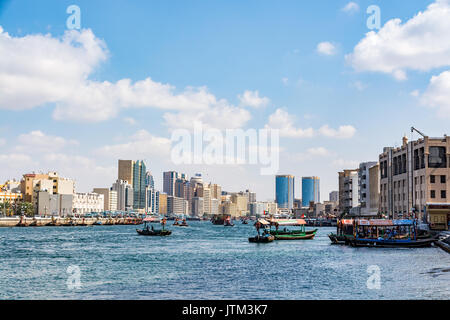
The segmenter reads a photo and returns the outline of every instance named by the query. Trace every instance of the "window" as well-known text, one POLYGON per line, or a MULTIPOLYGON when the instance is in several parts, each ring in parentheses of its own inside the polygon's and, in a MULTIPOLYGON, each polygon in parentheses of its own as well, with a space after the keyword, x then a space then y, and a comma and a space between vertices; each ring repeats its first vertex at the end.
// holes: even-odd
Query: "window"
POLYGON ((435 176, 434 175, 430 175, 430 183, 435 183, 435 176))
POLYGON ((420 184, 423 184, 423 176, 420 176, 420 184))
POLYGON ((446 176, 445 175, 441 175, 440 178, 440 182, 442 183, 446 183, 446 176))
POLYGON ((431 190, 431 198, 434 199, 436 197, 435 192, 435 190, 431 190))
POLYGON ((441 190, 441 197, 442 199, 446 199, 446 190, 441 190))
POLYGON ((428 167, 433 168, 445 168, 447 167, 446 154, 446 148, 444 147, 429 147, 428 166, 428 167))

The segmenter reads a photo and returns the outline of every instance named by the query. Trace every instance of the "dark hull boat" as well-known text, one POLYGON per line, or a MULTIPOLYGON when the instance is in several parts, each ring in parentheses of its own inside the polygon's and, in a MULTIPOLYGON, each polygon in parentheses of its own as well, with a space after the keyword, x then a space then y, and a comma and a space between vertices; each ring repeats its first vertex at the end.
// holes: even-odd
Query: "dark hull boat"
POLYGON ((343 245, 347 245, 348 244, 350 240, 351 240, 355 238, 351 235, 338 235, 334 233, 330 233, 328 236, 333 244, 343 245))
POLYGON ((271 235, 267 236, 259 236, 259 235, 257 236, 248 238, 250 243, 269 243, 274 241, 275 237, 271 235))
POLYGON ((399 239, 388 240, 384 239, 365 239, 357 238, 349 241, 350 245, 354 247, 373 247, 390 248, 399 247, 408 248, 431 247, 432 243, 436 241, 436 238, 432 238, 412 240, 408 239, 403 240, 399 239))
POLYGON ((171 234, 172 232, 169 230, 160 230, 142 229, 136 229, 136 230, 139 235, 150 236, 167 236, 171 234))

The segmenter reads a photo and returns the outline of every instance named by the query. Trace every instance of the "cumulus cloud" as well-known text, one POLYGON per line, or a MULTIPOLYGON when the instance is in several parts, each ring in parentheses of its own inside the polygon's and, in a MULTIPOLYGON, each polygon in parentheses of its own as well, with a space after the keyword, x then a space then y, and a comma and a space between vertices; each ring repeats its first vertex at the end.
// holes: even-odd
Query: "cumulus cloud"
POLYGON ((358 4, 354 2, 349 2, 342 8, 342 12, 343 11, 351 14, 359 11, 359 7, 360 8, 358 4))
POLYGON ((303 138, 312 137, 314 134, 314 130, 311 128, 303 129, 295 127, 293 121, 294 117, 284 110, 280 108, 273 113, 269 117, 268 122, 265 127, 267 129, 279 129, 280 137, 303 138))
POLYGON ((131 117, 126 117, 122 120, 126 123, 130 125, 135 125, 137 123, 135 119, 131 117))
POLYGON ((429 5, 425 11, 419 13, 404 23, 399 19, 390 19, 378 32, 372 31, 367 33, 363 39, 356 45, 352 53, 346 56, 347 62, 357 71, 380 72, 390 74, 398 80, 407 80, 406 70, 412 70, 427 71, 437 68, 450 65, 450 0, 438 0, 429 5))
POLYGON ((61 149, 67 146, 74 145, 78 145, 77 140, 67 139, 57 136, 53 136, 44 134, 41 130, 36 130, 28 133, 23 134, 19 135, 17 139, 18 145, 14 149, 20 152, 35 152, 33 151, 47 152, 61 149))
POLYGON ((344 139, 352 138, 356 132, 356 130, 353 126, 349 125, 345 125, 341 126, 336 130, 331 128, 327 125, 323 125, 319 130, 319 133, 324 136, 326 137, 344 139))
MULTIPOLYGON (((0 29, 0 105, 0 109, 22 110, 36 107, 51 103, 55 105, 53 118, 57 120, 70 120, 88 122, 104 121, 114 117, 123 109, 132 108, 155 108, 170 111, 183 111, 218 114, 217 109, 225 104, 224 99, 218 99, 204 87, 188 87, 178 92, 173 85, 160 83, 148 78, 134 82, 129 79, 122 79, 116 82, 91 80, 90 76, 108 56, 105 43, 96 37, 91 30, 67 31, 62 38, 55 38, 50 35, 37 34, 20 37, 13 37, 0 29)), ((254 98, 249 102, 258 103, 257 98, 261 99, 260 103, 265 103, 266 99, 251 94, 247 98, 254 98)), ((235 106, 236 112, 246 113, 235 106)))
POLYGON ((332 55, 336 54, 336 49, 335 45, 330 42, 322 42, 318 44, 316 49, 318 53, 322 54, 323 55, 332 55))
POLYGON ((149 158, 153 156, 166 156, 170 154, 171 139, 159 137, 153 135, 145 130, 140 130, 126 140, 129 141, 121 144, 107 145, 102 147, 96 152, 98 155, 111 157, 119 159, 120 158, 132 158, 134 159, 149 158))
MULTIPOLYGON (((432 77, 429 84, 427 88, 420 98, 421 103, 426 106, 437 109, 438 115, 446 118, 450 118, 450 71, 445 71, 437 76, 432 77)), ((416 96, 420 95, 417 91, 416 96)))
POLYGON ((265 97, 260 97, 258 91, 252 91, 246 90, 242 95, 238 95, 238 97, 240 101, 240 105, 244 107, 246 106, 255 108, 264 107, 268 105, 270 101, 269 98, 265 97))

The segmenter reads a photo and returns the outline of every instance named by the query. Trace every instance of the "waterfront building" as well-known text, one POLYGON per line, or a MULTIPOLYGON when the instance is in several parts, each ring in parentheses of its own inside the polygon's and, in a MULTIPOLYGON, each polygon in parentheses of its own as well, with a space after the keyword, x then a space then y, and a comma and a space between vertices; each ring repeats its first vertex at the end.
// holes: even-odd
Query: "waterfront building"
POLYGON ((275 191, 276 197, 276 202, 279 208, 289 209, 293 209, 294 195, 294 176, 290 175, 277 175, 276 178, 276 193, 275 191))
POLYGON ((231 202, 236 204, 237 215, 239 216, 243 216, 247 215, 248 211, 248 196, 242 193, 233 193, 231 196, 231 202))
POLYGON ((183 198, 172 196, 167 196, 167 213, 170 215, 186 215, 187 213, 188 205, 188 201, 183 198))
POLYGON ((448 229, 448 222, 450 218, 450 204, 448 193, 450 189, 450 137, 446 136, 434 138, 423 135, 423 138, 409 142, 404 136, 402 146, 397 148, 385 147, 379 156, 380 170, 380 212, 391 218, 402 218, 413 216, 426 219, 432 229, 448 229))
POLYGON ((145 186, 147 187, 151 187, 149 188, 155 189, 154 179, 153 176, 150 171, 147 171, 145 178, 145 186))
POLYGON ((221 186, 216 184, 211 184, 210 182, 209 187, 211 191, 211 197, 215 199, 221 199, 222 190, 221 186))
POLYGON ((104 210, 107 211, 116 211, 117 209, 117 191, 115 191, 110 188, 94 188, 92 193, 102 194, 104 198, 104 210))
POLYGON ((338 173, 339 179, 339 212, 349 214, 351 209, 359 206, 358 185, 358 169, 348 169, 338 173))
POLYGON ((146 205, 145 212, 147 213, 158 214, 159 212, 159 192, 147 185, 146 190, 146 205))
POLYGON ((360 163, 358 173, 358 194, 360 206, 360 214, 365 216, 372 215, 376 216, 378 213, 378 199, 374 203, 370 202, 379 197, 379 180, 377 176, 376 168, 378 168, 378 162, 373 161, 371 162, 366 162, 360 163), (370 169, 376 167, 372 172, 372 177, 370 174, 370 169), (376 180, 372 183, 371 178, 376 180))
POLYGON ((134 161, 132 160, 118 160, 118 180, 127 181, 129 185, 133 185, 133 169, 134 161))
POLYGON ((54 194, 46 190, 41 190, 37 192, 36 197, 35 210, 35 214, 43 216, 50 216, 48 215, 57 216, 63 216, 72 215, 73 211, 73 201, 74 195, 54 194))
POLYGON ((309 207, 311 202, 314 203, 320 203, 320 181, 319 177, 302 177, 302 207, 309 207))
POLYGON ((146 166, 143 160, 133 161, 133 180, 132 184, 133 188, 133 209, 138 210, 138 209, 145 210, 146 206, 146 166))
POLYGON ((27 202, 36 203, 36 192, 40 190, 48 190, 49 193, 54 194, 66 194, 70 195, 74 193, 75 188, 75 184, 74 180, 69 179, 60 177, 57 172, 50 172, 46 174, 39 173, 41 174, 30 173, 32 174, 24 174, 22 180, 20 184, 20 190, 23 195, 23 200, 27 202))
POLYGON ((159 193, 159 205, 158 210, 159 214, 166 215, 168 214, 168 210, 167 206, 168 200, 168 195, 165 193, 159 193))
POLYGON ((174 196, 175 194, 175 181, 180 177, 181 179, 181 177, 177 172, 173 171, 168 171, 170 172, 163 172, 163 192, 167 194, 169 196, 174 196))
POLYGON ((73 213, 79 215, 84 215, 88 213, 99 213, 104 211, 104 200, 103 195, 95 193, 75 193, 73 196, 73 213))
POLYGON ((21 192, 20 187, 20 181, 12 180, 8 180, 2 185, 0 185, 0 191, 3 191, 13 193, 19 193, 21 192))
POLYGON ((263 216, 266 208, 265 203, 261 202, 251 202, 253 203, 249 203, 249 212, 250 216, 254 216, 258 217, 263 216))
POLYGON ((339 203, 339 191, 333 191, 329 193, 329 201, 337 203, 339 203))
POLYGON ((211 198, 210 211, 211 215, 217 215, 219 212, 219 200, 215 198, 211 198))
POLYGON ((118 180, 112 185, 112 190, 117 192, 117 210, 120 211, 131 211, 133 208, 133 189, 129 182, 124 180, 118 180))
POLYGON ((9 191, 0 191, 0 203, 4 203, 8 202, 9 203, 15 203, 21 201, 22 201, 23 197, 22 193, 17 193, 9 191))
POLYGON ((192 207, 191 212, 193 216, 203 216, 204 212, 204 199, 201 197, 193 197, 192 200, 192 207))
POLYGON ((227 202, 222 202, 219 206, 219 213, 221 214, 228 215, 232 217, 237 217, 241 215, 239 214, 238 213, 237 208, 237 204, 230 201, 225 201, 227 202))

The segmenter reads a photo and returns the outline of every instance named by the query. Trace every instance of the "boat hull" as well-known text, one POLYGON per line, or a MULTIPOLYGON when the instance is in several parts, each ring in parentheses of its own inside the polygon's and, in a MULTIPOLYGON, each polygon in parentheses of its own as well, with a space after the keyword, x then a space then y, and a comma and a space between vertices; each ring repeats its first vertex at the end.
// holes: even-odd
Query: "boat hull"
POLYGON ((297 230, 287 231, 278 231, 274 230, 270 231, 270 234, 273 235, 288 235, 305 234, 314 234, 319 230, 317 229, 313 229, 315 230, 311 230, 303 232, 297 230))
POLYGON ((136 230, 139 235, 148 236, 167 236, 171 234, 172 232, 169 230, 156 230, 136 229, 136 230))
POLYGON ((266 237, 258 236, 248 238, 249 242, 252 243, 269 243, 274 241, 275 239, 275 237, 271 235, 266 237))
POLYGON ((315 233, 311 233, 313 234, 300 234, 282 235, 275 235, 275 240, 311 240, 315 237, 315 233))
POLYGON ((354 247, 367 247, 390 248, 411 248, 430 247, 436 240, 436 238, 427 238, 429 239, 407 240, 387 240, 365 239, 354 239, 349 241, 350 245, 354 247))

